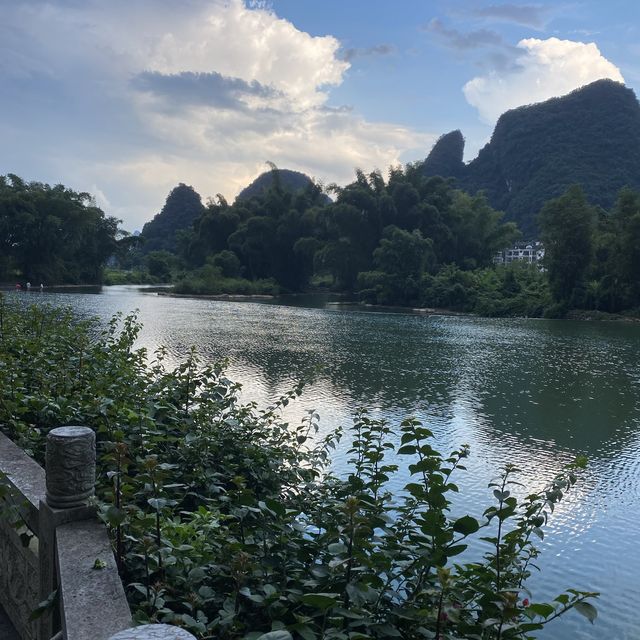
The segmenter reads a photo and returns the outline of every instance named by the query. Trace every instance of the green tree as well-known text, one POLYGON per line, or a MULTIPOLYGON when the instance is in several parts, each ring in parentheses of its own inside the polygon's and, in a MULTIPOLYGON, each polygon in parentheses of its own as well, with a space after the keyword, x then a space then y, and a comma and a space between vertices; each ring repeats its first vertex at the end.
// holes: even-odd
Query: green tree
POLYGON ((623 306, 630 307, 640 305, 640 194, 629 189, 623 189, 620 194, 612 213, 611 219, 616 240, 612 271, 623 291, 623 306))
POLYGON ((35 182, 27 183, 13 174, 0 178, 0 225, 4 273, 33 282, 60 283, 97 283, 101 281, 103 265, 107 258, 117 251, 119 242, 118 219, 106 216, 96 205, 89 193, 76 192, 61 185, 52 186, 35 182))
POLYGON ((145 256, 145 262, 148 270, 151 275, 165 282, 170 282, 172 273, 176 266, 177 260, 175 255, 167 251, 154 251, 145 256))
POLYGON ((584 282, 592 258, 595 215, 593 207, 588 204, 581 188, 576 185, 569 188, 565 194, 546 203, 539 215, 538 221, 545 250, 544 265, 547 271, 551 291, 554 298, 558 303, 569 304, 575 301, 584 282))
POLYGON ((214 255, 212 259, 212 263, 215 267, 219 268, 223 277, 232 278, 236 278, 240 277, 242 270, 242 266, 240 261, 236 254, 228 250, 224 250, 219 253, 214 255))
POLYGON ((374 252, 374 262, 377 268, 386 273, 395 275, 402 278, 413 277, 419 278, 427 267, 433 267, 434 259, 432 247, 434 243, 429 239, 423 238, 419 230, 408 232, 391 225, 384 230, 384 234, 379 246, 374 252))

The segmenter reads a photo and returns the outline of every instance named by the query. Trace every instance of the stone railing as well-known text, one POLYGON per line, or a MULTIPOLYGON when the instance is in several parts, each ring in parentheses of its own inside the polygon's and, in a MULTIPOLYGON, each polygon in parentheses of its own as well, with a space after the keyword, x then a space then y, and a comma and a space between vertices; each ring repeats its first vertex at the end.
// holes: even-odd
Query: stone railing
POLYGON ((95 434, 87 427, 60 427, 47 435, 46 471, 0 432, 0 575, 0 603, 22 640, 186 640, 195 638, 186 631, 167 625, 146 625, 135 628, 118 573, 106 527, 95 518, 95 510, 87 504, 94 492, 95 476, 95 434), (31 616, 39 604, 52 598, 57 589, 56 604, 45 609, 39 617, 31 616))

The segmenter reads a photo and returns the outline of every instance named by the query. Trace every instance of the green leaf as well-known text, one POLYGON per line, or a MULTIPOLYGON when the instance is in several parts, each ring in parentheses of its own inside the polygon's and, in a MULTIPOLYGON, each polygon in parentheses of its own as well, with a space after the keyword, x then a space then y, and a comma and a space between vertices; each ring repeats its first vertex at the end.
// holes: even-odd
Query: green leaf
POLYGON ((467 549, 468 545, 464 544, 460 545, 457 545, 449 547, 446 550, 446 555, 447 557, 451 557, 457 555, 461 553, 467 549))
POLYGON ((328 545, 327 550, 333 555, 338 555, 347 552, 347 546, 342 543, 333 543, 328 545))
POLYGON ((153 508, 157 510, 159 510, 167 506, 168 502, 168 500, 167 499, 159 498, 149 498, 147 501, 149 505, 153 508))
POLYGON ((110 506, 107 510, 105 515, 108 523, 115 528, 125 520, 126 516, 125 512, 119 509, 114 506, 110 506))
POLYGON ((285 630, 278 630, 276 631, 272 631, 261 635, 255 640, 292 640, 292 636, 290 632, 285 630))
POLYGON ((407 445, 400 447, 397 452, 400 455, 413 455, 416 453, 417 449, 415 445, 407 445))
POLYGON ((286 508, 281 503, 271 499, 266 498, 264 501, 267 507, 277 515, 281 517, 284 517, 286 513, 286 508))
POLYGON ((537 603, 535 604, 531 604, 528 608, 528 610, 532 611, 541 617, 546 618, 554 613, 556 609, 552 605, 544 603, 537 603))
POLYGON ((462 517, 455 521, 453 525, 453 530, 458 533, 465 535, 469 535, 479 530, 480 526, 477 520, 472 517, 467 515, 462 517))
POLYGON ((589 603, 583 601, 575 604, 575 608, 580 614, 584 616, 593 624, 597 616, 597 611, 596 607, 589 603))
POLYGON ((36 608, 32 611, 29 617, 29 621, 33 621, 39 618, 46 612, 53 609, 54 605, 56 605, 59 591, 56 589, 48 595, 46 599, 38 604, 36 608))
POLYGON ((331 593, 313 593, 309 594, 302 595, 302 602, 305 604, 324 611, 330 609, 338 604, 339 595, 331 593))

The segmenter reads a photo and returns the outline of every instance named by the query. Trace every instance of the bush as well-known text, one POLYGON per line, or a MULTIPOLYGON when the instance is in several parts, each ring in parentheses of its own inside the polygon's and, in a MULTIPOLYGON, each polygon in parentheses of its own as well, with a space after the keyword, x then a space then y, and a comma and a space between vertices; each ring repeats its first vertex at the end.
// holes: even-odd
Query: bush
POLYGON ((208 264, 203 267, 179 280, 174 287, 174 291, 179 294, 202 295, 222 295, 226 294, 247 295, 278 295, 280 291, 279 287, 273 279, 253 280, 224 276, 220 267, 208 264))
POLYGON ((202 366, 192 351, 177 369, 166 369, 163 348, 151 356, 132 347, 140 328, 134 317, 116 318, 103 330, 93 321, 78 321, 67 311, 18 307, 0 303, 0 424, 5 432, 42 462, 45 433, 63 424, 86 424, 96 430, 99 451, 97 492, 101 517, 107 522, 128 596, 138 621, 158 621, 184 626, 201 637, 255 639, 270 631, 274 638, 502 638, 525 638, 571 608, 593 619, 597 613, 588 600, 598 594, 568 590, 550 603, 534 602, 525 585, 538 552, 532 542, 565 492, 576 483, 578 462, 540 491, 517 499, 517 470, 509 464, 490 486, 492 500, 480 518, 451 516, 450 508, 469 449, 465 446, 446 456, 433 449, 431 431, 415 419, 407 419, 395 428, 361 410, 353 420, 348 474, 338 478, 331 470, 331 453, 344 433, 340 431, 318 440, 318 415, 311 411, 298 427, 280 420, 279 410, 300 393, 300 386, 265 410, 238 402, 238 386, 225 378, 222 365, 202 366), (412 476, 402 492, 392 495, 388 483, 400 463, 412 476), (490 542, 484 555, 466 549, 475 536, 490 542))
POLYGON ((561 319, 565 318, 568 312, 568 307, 565 303, 559 302, 561 303, 554 303, 550 305, 544 309, 544 319, 561 319))
POLYGON ((103 277, 103 285, 144 284, 158 284, 160 280, 146 271, 138 270, 105 269, 103 277))

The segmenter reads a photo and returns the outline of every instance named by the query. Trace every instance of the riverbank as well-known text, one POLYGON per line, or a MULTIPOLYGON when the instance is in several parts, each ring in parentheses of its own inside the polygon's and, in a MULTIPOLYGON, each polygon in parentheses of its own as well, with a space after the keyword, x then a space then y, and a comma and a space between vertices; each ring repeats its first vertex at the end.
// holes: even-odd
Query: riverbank
POLYGON ((640 323, 640 314, 630 312, 617 314, 593 310, 570 310, 567 314, 565 319, 587 321, 604 321, 619 322, 640 323))
MULTIPOLYGON (((505 316, 493 316, 436 307, 415 307, 391 305, 380 305, 345 299, 343 300, 327 300, 324 304, 327 308, 349 310, 359 310, 363 311, 461 317, 481 317, 488 318, 505 316)), ((298 294, 283 294, 279 295, 255 294, 187 294, 174 293, 169 288, 157 289, 150 288, 149 292, 165 297, 227 301, 280 301, 287 305, 287 301, 315 298, 319 299, 330 296, 335 297, 347 298, 346 294, 323 292, 309 292, 298 294)), ((635 323, 640 323, 640 315, 631 313, 621 313, 617 314, 593 310, 571 310, 562 318, 553 318, 569 320, 635 323)), ((532 316, 514 315, 509 317, 516 319, 530 319, 532 316)), ((310 305, 314 307, 319 305, 310 305)))
POLYGON ((183 294, 166 291, 156 291, 158 296, 181 298, 189 298, 211 300, 235 301, 252 300, 267 300, 277 298, 273 295, 263 294, 183 294))

